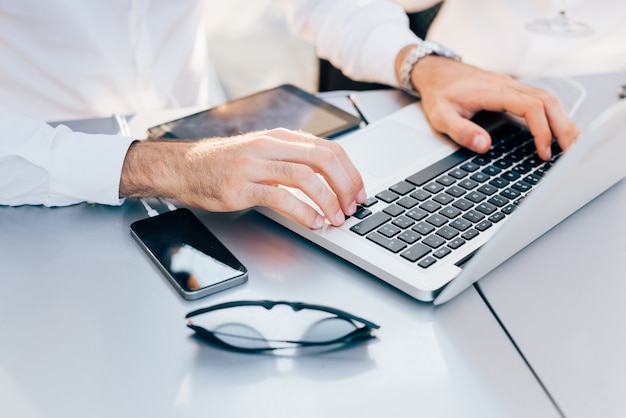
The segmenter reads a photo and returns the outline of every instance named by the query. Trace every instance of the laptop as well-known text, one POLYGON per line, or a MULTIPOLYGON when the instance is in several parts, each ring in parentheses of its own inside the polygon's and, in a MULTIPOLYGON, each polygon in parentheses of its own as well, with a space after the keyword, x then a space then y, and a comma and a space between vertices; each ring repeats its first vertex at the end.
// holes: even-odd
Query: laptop
MULTIPOLYGON (((358 131, 338 139, 363 176, 369 200, 340 227, 326 226, 319 230, 310 230, 266 208, 257 208, 262 214, 420 301, 441 304, 450 300, 581 207, 626 176, 626 101, 622 101, 605 110, 588 126, 568 152, 562 153, 554 143, 552 161, 544 162, 536 156, 531 134, 519 121, 502 113, 480 112, 473 119, 492 134, 494 144, 487 154, 479 155, 460 147, 448 138, 433 131, 422 112, 419 103, 413 103, 358 131)), ((300 191, 290 189, 300 198, 312 204, 300 191)))

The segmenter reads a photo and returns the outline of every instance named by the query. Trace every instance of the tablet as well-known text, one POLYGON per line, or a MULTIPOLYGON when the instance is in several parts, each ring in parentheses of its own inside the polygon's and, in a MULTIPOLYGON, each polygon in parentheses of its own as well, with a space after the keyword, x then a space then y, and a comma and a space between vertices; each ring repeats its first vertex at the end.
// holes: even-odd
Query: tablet
POLYGON ((234 100, 200 112, 147 129, 150 137, 165 138, 196 139, 202 138, 233 136, 249 132, 280 127, 307 132, 320 137, 331 138, 356 128, 360 125, 361 119, 293 85, 286 84, 234 100))

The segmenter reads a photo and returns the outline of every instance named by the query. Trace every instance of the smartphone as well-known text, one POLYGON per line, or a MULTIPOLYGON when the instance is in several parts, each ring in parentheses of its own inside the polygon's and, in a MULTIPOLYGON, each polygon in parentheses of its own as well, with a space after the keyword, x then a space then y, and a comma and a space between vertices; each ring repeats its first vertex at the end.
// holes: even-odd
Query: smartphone
POLYGON ((248 270, 189 209, 182 208, 134 222, 130 227, 131 234, 147 254, 156 264, 168 280, 184 299, 194 300, 246 282, 248 278, 248 270))
POLYGON ((323 138, 331 138, 360 127, 361 119, 299 88, 289 84, 285 84, 277 87, 246 96, 191 115, 149 128, 147 133, 152 137, 165 138, 196 139, 214 137, 227 137, 255 131, 281 127, 293 130, 300 130, 323 138))

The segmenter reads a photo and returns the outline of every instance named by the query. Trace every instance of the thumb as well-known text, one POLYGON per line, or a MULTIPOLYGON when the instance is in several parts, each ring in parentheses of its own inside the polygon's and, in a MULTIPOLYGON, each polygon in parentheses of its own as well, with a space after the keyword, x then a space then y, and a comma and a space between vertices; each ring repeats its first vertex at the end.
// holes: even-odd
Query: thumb
POLYGON ((491 145, 491 138, 487 131, 470 120, 462 116, 452 109, 451 109, 443 115, 438 117, 431 117, 431 121, 433 128, 447 135, 457 143, 462 146, 467 148, 477 153, 484 153, 488 151, 491 145))

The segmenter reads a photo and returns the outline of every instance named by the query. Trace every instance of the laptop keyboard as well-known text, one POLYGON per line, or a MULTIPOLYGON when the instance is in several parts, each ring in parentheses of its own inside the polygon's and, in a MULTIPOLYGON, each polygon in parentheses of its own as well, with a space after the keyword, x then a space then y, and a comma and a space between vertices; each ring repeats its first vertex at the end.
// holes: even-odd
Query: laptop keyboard
POLYGON ((353 216, 363 220, 349 228, 352 232, 425 269, 451 254, 465 244, 504 219, 514 211, 521 201, 537 184, 562 153, 554 140, 552 147, 552 160, 542 161, 536 153, 533 137, 528 130, 507 121, 490 132, 493 143, 489 152, 480 155, 466 149, 462 149, 378 193, 361 205, 353 216), (374 212, 373 205, 382 208, 374 212))

